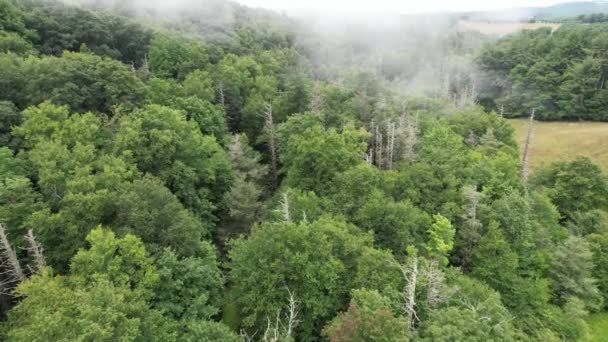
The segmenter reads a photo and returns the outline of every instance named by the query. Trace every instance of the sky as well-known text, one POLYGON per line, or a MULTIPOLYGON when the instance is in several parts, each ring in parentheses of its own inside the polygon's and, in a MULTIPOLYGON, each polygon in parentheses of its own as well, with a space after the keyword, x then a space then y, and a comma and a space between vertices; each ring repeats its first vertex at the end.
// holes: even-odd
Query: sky
POLYGON ((369 13, 420 13, 454 11, 480 11, 520 7, 528 7, 545 6, 563 2, 567 2, 572 0, 450 0, 235 0, 238 2, 245 5, 253 7, 260 7, 289 12, 299 11, 303 11, 338 13, 358 13, 362 14, 369 13))

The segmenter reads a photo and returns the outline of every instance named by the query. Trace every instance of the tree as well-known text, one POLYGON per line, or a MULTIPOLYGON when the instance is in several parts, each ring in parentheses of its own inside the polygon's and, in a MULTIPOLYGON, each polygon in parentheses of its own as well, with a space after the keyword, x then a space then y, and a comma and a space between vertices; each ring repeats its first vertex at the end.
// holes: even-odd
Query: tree
POLYGON ((190 209, 205 223, 211 225, 215 220, 213 214, 220 204, 224 193, 229 189, 232 174, 227 155, 213 137, 202 135, 194 122, 187 120, 182 112, 166 107, 151 104, 122 119, 115 140, 115 151, 124 158, 135 163, 141 172, 155 175, 178 197, 185 207, 190 209))
POLYGON ((320 127, 306 129, 302 134, 290 137, 287 149, 283 152, 282 159, 287 170, 287 176, 286 181, 287 185, 305 190, 312 191, 319 195, 325 194, 330 187, 336 174, 344 171, 362 162, 364 153, 366 147, 363 141, 364 133, 358 130, 349 130, 339 133, 334 130, 323 131, 320 127))
POLYGON ((190 211, 185 209, 176 197, 163 185, 161 181, 151 176, 146 176, 142 179, 136 180, 129 184, 125 184, 122 192, 115 200, 116 217, 112 224, 117 232, 135 234, 143 240, 151 251, 158 251, 165 247, 170 247, 179 252, 180 256, 193 256, 199 251, 201 239, 210 237, 210 223, 203 223, 190 211))
POLYGON ((604 233, 605 234, 592 234, 584 238, 588 241, 593 257, 593 267, 592 274, 595 279, 597 279, 597 286, 604 300, 604 308, 608 302, 608 234, 604 233))
POLYGON ((481 239, 474 253, 472 275, 481 280, 484 281, 494 289, 501 293, 506 293, 512 289, 517 277, 518 259, 517 254, 514 253, 505 238, 503 234, 498 228, 496 223, 491 223, 487 231, 481 239))
POLYGON ((446 306, 431 311, 428 318, 422 322, 418 331, 421 341, 449 340, 454 341, 485 341, 489 340, 504 341, 514 341, 522 339, 521 333, 516 330, 512 323, 513 318, 501 302, 500 295, 483 283, 462 275, 450 275, 451 283, 455 286, 456 290, 448 301, 446 306))
POLYGON ((164 316, 181 322, 187 326, 186 330, 195 330, 194 336, 201 333, 199 328, 195 328, 200 324, 205 325, 201 320, 209 320, 218 313, 222 302, 222 289, 224 281, 216 259, 216 249, 208 242, 201 242, 197 255, 186 257, 180 257, 170 249, 166 248, 156 256, 155 263, 159 276, 159 280, 154 289, 154 298, 152 302, 152 306, 162 312, 164 316))
POLYGON ((375 243, 381 247, 390 249, 396 256, 400 258, 404 257, 406 248, 411 245, 420 246, 425 242, 427 233, 426 230, 431 224, 431 219, 429 215, 414 206, 409 201, 395 202, 377 193, 371 196, 367 203, 362 207, 354 218, 354 222, 359 226, 364 229, 373 231, 375 243))
POLYGON ((117 285, 102 277, 85 287, 77 286, 69 277, 53 276, 47 272, 35 276, 20 285, 16 292, 25 298, 9 313, 6 336, 10 341, 35 341, 91 339, 102 341, 128 340, 137 341, 175 341, 175 332, 171 323, 162 317, 159 312, 150 309, 145 301, 134 292, 126 287, 117 285))
POLYGON ((558 247, 554 254, 549 272, 551 277, 551 288, 554 294, 556 302, 562 305, 566 303, 569 297, 576 297, 583 301, 586 308, 593 311, 599 310, 602 306, 602 297, 597 286, 597 280, 593 276, 593 254, 590 249, 589 243, 578 237, 570 236, 562 245, 558 247))
POLYGON ((121 105, 125 108, 133 108, 142 102, 145 87, 142 81, 125 65, 117 61, 87 53, 78 53, 66 52, 60 57, 49 56, 37 57, 31 56, 13 65, 12 68, 19 68, 15 71, 22 74, 23 80, 14 84, 15 89, 2 95, 2 99, 14 102, 19 108, 23 109, 31 105, 36 105, 48 100, 56 104, 69 106, 72 111, 79 112, 94 111, 106 113, 111 113, 114 106, 121 105), (9 95, 16 91, 14 96, 9 95))
POLYGON ((453 249, 454 243, 455 230, 452 226, 449 220, 439 214, 433 216, 434 221, 428 230, 429 240, 426 244, 426 250, 431 259, 435 259, 442 265, 447 265, 449 252, 453 249))
POLYGON ((267 319, 273 319, 282 309, 289 290, 298 298, 300 311, 299 318, 302 322, 297 326, 295 336, 299 339, 309 339, 319 334, 323 323, 334 315, 336 310, 346 303, 348 294, 352 288, 352 280, 355 270, 356 261, 363 248, 371 245, 371 238, 358 232, 357 228, 341 221, 322 217, 320 220, 308 223, 295 223, 291 222, 267 223, 255 228, 248 239, 242 238, 235 241, 230 252, 230 278, 243 319, 243 326, 263 331, 267 324, 267 319))
POLYGON ((170 78, 183 79, 192 72, 198 69, 203 69, 208 63, 209 58, 205 47, 198 41, 164 35, 158 35, 151 41, 149 55, 149 66, 154 75, 164 78, 170 78))
POLYGON ((558 208, 564 218, 571 218, 575 212, 583 212, 595 209, 606 209, 608 206, 608 180, 601 168, 593 163, 589 158, 584 157, 580 157, 574 160, 558 162, 539 172, 534 177, 533 183, 539 186, 544 186, 548 188, 548 194, 558 208))
POLYGON ((96 227, 87 236, 87 240, 90 245, 89 249, 80 249, 72 260, 70 267, 70 274, 83 280, 85 284, 90 284, 102 277, 118 287, 124 287, 149 296, 159 280, 159 276, 154 266, 152 258, 148 256, 144 246, 140 239, 132 235, 117 239, 114 233, 101 227, 96 227))
POLYGON ((15 150, 18 148, 19 140, 13 137, 11 133, 12 128, 21 124, 21 116, 19 112, 15 106, 12 102, 4 101, 0 101, 0 146, 5 146, 15 150))
POLYGON ((350 305, 347 311, 340 314, 335 318, 324 328, 323 333, 332 342, 343 342, 384 341, 389 342, 408 341, 407 330, 407 324, 403 318, 398 317, 392 312, 389 301, 377 292, 372 290, 354 290, 350 305))

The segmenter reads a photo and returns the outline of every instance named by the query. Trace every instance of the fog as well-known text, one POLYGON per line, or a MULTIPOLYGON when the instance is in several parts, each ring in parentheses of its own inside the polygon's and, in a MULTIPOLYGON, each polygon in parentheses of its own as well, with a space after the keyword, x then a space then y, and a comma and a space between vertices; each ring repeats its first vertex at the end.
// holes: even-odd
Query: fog
MULTIPOLYGON (((477 84, 473 59, 480 46, 491 38, 475 32, 467 32, 459 26, 459 21, 466 16, 462 13, 448 13, 457 10, 484 10, 523 4, 538 5, 555 3, 560 1, 429 1, 414 3, 382 0, 361 2, 331 1, 314 0, 286 7, 287 1, 239 0, 242 4, 265 7, 276 10, 285 9, 289 12, 280 12, 257 8, 253 9, 231 2, 218 0, 64 0, 95 7, 111 8, 126 14, 146 17, 165 22, 166 26, 188 31, 194 27, 206 37, 213 36, 223 40, 237 40, 234 30, 235 24, 245 16, 249 22, 273 22, 293 32, 295 45, 313 64, 317 78, 329 81, 340 81, 345 71, 354 70, 368 72, 391 83, 395 89, 414 95, 442 93, 456 95, 464 89, 470 90, 477 84), (414 14, 401 14, 406 13, 432 12, 436 13, 414 14)), ((512 20, 513 15, 523 19, 530 14, 525 8, 510 11, 468 13, 467 17, 480 16, 485 20, 496 18, 512 20), (509 12, 507 17, 499 17, 509 12)))

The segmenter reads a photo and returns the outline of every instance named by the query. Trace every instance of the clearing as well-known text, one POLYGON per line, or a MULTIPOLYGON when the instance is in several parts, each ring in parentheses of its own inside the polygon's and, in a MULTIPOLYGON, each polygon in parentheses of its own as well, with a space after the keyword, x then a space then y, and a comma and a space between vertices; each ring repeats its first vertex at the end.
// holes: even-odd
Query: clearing
POLYGON ((588 319, 588 323, 590 327, 591 333, 591 337, 589 341, 594 342, 608 342, 608 313, 598 313, 593 315, 588 319))
MULTIPOLYGON (((541 122, 535 121, 530 152, 530 164, 532 169, 554 161, 572 159, 580 155, 589 157, 608 171, 608 123, 590 122, 541 122)), ((519 146, 523 149, 524 144, 527 132, 528 119, 510 119, 509 121, 515 129, 515 136, 519 146)))

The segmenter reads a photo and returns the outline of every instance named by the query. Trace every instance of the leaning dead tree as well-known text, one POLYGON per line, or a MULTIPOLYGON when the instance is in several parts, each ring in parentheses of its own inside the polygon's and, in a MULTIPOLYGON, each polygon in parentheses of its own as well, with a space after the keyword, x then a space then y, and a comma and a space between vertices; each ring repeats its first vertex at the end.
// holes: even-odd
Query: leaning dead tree
POLYGON ((268 146, 270 151, 271 159, 271 174, 274 188, 278 187, 278 169, 277 148, 276 135, 274 122, 273 117, 272 105, 268 103, 265 106, 265 110, 263 114, 265 122, 264 129, 267 135, 268 141, 268 146))
POLYGON ((5 228, 3 224, 0 224, 0 256, 1 260, 0 265, 1 270, 0 275, 0 286, 4 293, 11 292, 12 290, 17 284, 25 279, 25 275, 21 267, 20 263, 14 250, 11 246, 6 234, 5 228))
POLYGON ((25 236, 25 240, 27 241, 28 245, 27 249, 28 253, 32 258, 34 263, 33 273, 39 273, 45 266, 46 268, 46 263, 45 258, 43 254, 43 248, 36 240, 31 228, 25 236))
POLYGON ((522 158, 521 175, 522 181, 527 189, 527 184, 529 173, 529 159, 530 147, 533 134, 533 128, 535 112, 535 109, 532 109, 527 129, 527 134, 522 158))

